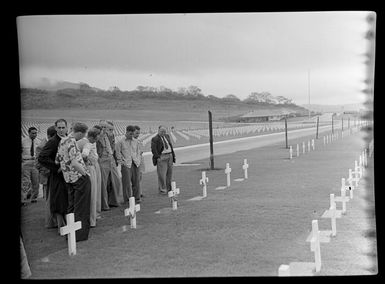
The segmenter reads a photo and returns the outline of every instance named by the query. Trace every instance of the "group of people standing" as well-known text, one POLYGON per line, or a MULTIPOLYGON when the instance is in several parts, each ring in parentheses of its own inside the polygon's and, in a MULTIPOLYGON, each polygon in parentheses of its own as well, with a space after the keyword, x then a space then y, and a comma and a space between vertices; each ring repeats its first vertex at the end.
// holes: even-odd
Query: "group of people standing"
MULTIPOLYGON (((26 204, 28 197, 26 193, 30 192, 29 198, 31 203, 35 203, 39 192, 39 184, 43 186, 44 197, 46 201, 46 228, 60 228, 66 224, 65 215, 69 213, 74 213, 76 221, 81 221, 83 227, 76 232, 76 241, 87 240, 90 227, 95 227, 98 219, 102 218, 101 212, 111 210, 111 207, 118 207, 125 204, 129 205, 129 197, 135 197, 135 203, 141 203, 143 196, 141 188, 141 182, 145 167, 143 155, 144 147, 143 142, 139 139, 140 127, 131 125, 127 126, 125 136, 117 142, 115 139, 113 122, 103 120, 98 124, 89 129, 87 125, 81 122, 73 123, 69 130, 66 119, 58 119, 55 124, 47 129, 47 138, 41 141, 37 140, 37 130, 34 126, 28 129, 28 137, 22 139, 22 205, 26 204), (123 204, 118 200, 121 195, 123 196, 123 204)), ((159 193, 166 194, 171 188, 172 166, 175 161, 175 155, 170 138, 166 133, 166 127, 159 126, 158 134, 152 138, 151 147, 153 164, 157 167, 159 193)))

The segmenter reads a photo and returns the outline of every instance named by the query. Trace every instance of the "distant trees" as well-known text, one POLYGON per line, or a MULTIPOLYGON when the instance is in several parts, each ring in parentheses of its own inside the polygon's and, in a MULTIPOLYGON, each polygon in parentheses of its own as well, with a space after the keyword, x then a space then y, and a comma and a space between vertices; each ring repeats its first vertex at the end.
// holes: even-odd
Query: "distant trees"
POLYGON ((287 98, 283 96, 274 96, 269 92, 265 91, 261 92, 252 92, 247 98, 243 100, 239 99, 236 95, 232 94, 228 94, 222 98, 217 97, 211 94, 206 96, 202 93, 202 91, 199 87, 194 85, 191 85, 187 87, 178 87, 177 91, 173 91, 173 90, 164 86, 157 88, 149 86, 137 86, 135 90, 136 92, 140 92, 143 96, 148 97, 158 97, 164 99, 177 99, 182 97, 186 99, 205 99, 213 101, 234 102, 240 102, 256 104, 293 104, 292 100, 287 98))
POLYGON ((183 95, 187 95, 188 94, 187 90, 188 89, 184 87, 180 87, 177 89, 177 93, 183 95))
MULTIPOLYGON (((142 98, 156 98, 164 100, 179 99, 196 100, 200 100, 231 103, 263 104, 273 104, 280 105, 294 104, 291 99, 289 99, 283 96, 274 96, 269 92, 265 91, 259 92, 253 92, 246 98, 242 100, 234 94, 228 94, 221 98, 215 96, 211 94, 206 96, 203 94, 202 89, 195 85, 191 85, 187 87, 178 87, 176 91, 172 90, 172 89, 162 85, 160 87, 156 87, 139 85, 132 91, 121 91, 119 87, 115 86, 108 87, 108 90, 103 90, 92 87, 85 83, 80 83, 76 85, 80 87, 72 88, 73 87, 59 89, 56 94, 60 96, 73 96, 77 94, 86 95, 94 94, 100 96, 108 97, 112 95, 114 99, 136 98, 134 97, 139 96, 142 98)), ((40 92, 44 92, 46 90, 40 90, 40 92)))
POLYGON ((109 88, 108 91, 111 92, 115 93, 120 92, 122 91, 116 86, 113 86, 109 88))
POLYGON ((220 98, 215 96, 210 94, 211 95, 209 95, 206 97, 210 100, 217 101, 223 100, 220 98))
POLYGON ((278 104, 292 104, 292 99, 289 99, 285 97, 281 96, 277 96, 276 99, 278 100, 278 104))
POLYGON ((136 90, 140 92, 150 92, 154 93, 158 92, 158 89, 154 87, 148 86, 137 86, 136 90))
POLYGON ((199 87, 191 85, 191 86, 188 87, 187 91, 188 95, 190 95, 194 97, 204 96, 202 95, 202 91, 199 87))
POLYGON ((241 100, 236 96, 232 94, 230 94, 226 95, 223 99, 224 101, 235 102, 240 102, 241 100))
POLYGON ((83 91, 87 91, 92 89, 91 88, 87 83, 80 82, 79 85, 79 89, 83 91))
POLYGON ((252 92, 244 101, 244 102, 249 103, 259 103, 278 104, 292 104, 292 100, 290 99, 288 99, 282 96, 279 96, 275 97, 270 94, 272 93, 266 92, 262 92, 260 93, 256 92, 252 92))

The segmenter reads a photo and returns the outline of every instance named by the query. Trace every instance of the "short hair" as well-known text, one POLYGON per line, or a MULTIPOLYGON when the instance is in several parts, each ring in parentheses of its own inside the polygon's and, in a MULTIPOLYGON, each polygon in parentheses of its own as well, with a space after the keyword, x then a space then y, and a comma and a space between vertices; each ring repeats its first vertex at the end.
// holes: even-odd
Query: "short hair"
POLYGON ((96 128, 92 128, 88 131, 87 136, 87 137, 91 137, 95 139, 96 139, 99 134, 99 130, 95 129, 96 128))
POLYGON ((67 121, 66 120, 61 118, 61 119, 56 120, 55 123, 55 125, 56 127, 59 122, 64 122, 67 127, 67 121))
POLYGON ((137 125, 134 126, 135 130, 140 130, 140 127, 137 125))
POLYGON ((81 122, 77 122, 73 124, 72 129, 74 133, 77 132, 86 133, 88 129, 88 126, 85 124, 81 122))
POLYGON ((101 120, 100 119, 99 126, 104 127, 108 128, 107 127, 108 123, 107 124, 106 120, 101 120))
POLYGON ((131 125, 129 125, 126 127, 126 131, 129 132, 134 132, 135 131, 135 127, 131 125))
POLYGON ((102 131, 102 127, 99 125, 94 125, 93 128, 98 130, 101 131, 102 131))
POLYGON ((36 130, 37 132, 37 128, 33 126, 31 127, 29 127, 28 132, 29 134, 32 130, 36 130))
POLYGON ((57 134, 56 127, 53 125, 48 128, 47 129, 47 135, 48 137, 52 137, 55 136, 56 132, 57 134))

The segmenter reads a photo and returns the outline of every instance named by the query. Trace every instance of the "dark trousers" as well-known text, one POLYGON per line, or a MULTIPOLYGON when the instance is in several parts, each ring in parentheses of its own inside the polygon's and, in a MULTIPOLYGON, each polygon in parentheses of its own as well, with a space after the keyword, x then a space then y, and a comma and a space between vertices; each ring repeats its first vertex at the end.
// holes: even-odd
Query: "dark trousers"
POLYGON ((124 202, 128 202, 129 197, 134 196, 136 200, 140 199, 141 192, 139 180, 139 176, 140 172, 138 167, 133 163, 132 162, 131 168, 126 167, 128 166, 122 165, 121 168, 122 179, 123 191, 123 196, 124 202))
POLYGON ((81 176, 76 182, 67 184, 68 188, 68 213, 74 213, 75 221, 81 221, 81 229, 76 231, 76 241, 82 241, 88 239, 90 224, 90 210, 91 188, 91 182, 89 176, 81 176))

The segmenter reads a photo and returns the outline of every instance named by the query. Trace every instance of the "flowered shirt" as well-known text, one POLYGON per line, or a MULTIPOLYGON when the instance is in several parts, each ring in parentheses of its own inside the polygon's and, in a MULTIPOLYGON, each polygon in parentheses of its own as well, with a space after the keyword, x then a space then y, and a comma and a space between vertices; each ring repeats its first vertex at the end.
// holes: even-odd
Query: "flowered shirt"
POLYGON ((71 163, 74 159, 81 165, 82 165, 84 170, 89 174, 89 171, 85 164, 80 151, 77 146, 75 138, 71 134, 66 137, 61 139, 55 161, 59 163, 63 173, 64 178, 67 183, 73 183, 77 181, 82 175, 81 173, 76 170, 72 165, 71 167, 71 163))

